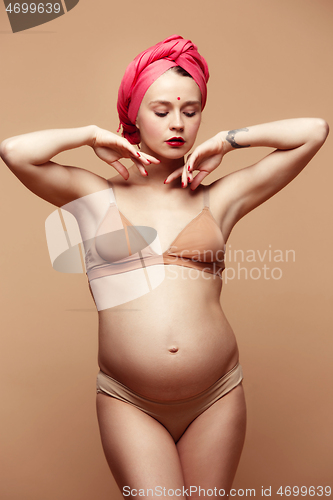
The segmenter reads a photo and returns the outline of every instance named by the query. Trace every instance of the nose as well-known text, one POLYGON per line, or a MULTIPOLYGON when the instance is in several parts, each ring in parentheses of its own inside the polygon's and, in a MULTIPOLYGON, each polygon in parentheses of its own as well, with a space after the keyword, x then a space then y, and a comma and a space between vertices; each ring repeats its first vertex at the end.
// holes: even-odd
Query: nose
POLYGON ((169 126, 170 130, 176 130, 183 131, 184 127, 184 124, 181 113, 177 110, 176 112, 176 110, 172 113, 170 113, 170 121, 169 126))

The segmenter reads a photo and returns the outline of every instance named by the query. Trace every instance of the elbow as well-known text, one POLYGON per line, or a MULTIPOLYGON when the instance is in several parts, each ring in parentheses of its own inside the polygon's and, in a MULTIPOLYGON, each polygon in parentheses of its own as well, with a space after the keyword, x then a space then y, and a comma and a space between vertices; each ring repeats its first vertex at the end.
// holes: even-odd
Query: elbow
POLYGON ((1 142, 0 147, 0 156, 7 166, 12 169, 18 161, 17 156, 17 147, 16 149, 14 142, 15 142, 12 138, 8 138, 1 142))
POLYGON ((323 119, 321 118, 318 118, 314 119, 314 135, 317 139, 317 140, 323 144, 325 141, 329 133, 329 126, 327 122, 323 119))
POLYGON ((0 156, 7 165, 8 163, 8 156, 9 158, 11 148, 9 139, 6 139, 0 143, 0 156))

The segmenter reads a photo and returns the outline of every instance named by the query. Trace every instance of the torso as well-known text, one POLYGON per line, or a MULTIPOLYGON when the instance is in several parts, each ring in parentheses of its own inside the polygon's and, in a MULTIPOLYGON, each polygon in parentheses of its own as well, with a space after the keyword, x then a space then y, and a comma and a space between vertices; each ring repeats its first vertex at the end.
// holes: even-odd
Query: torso
POLYGON ((234 366, 238 359, 238 350, 233 332, 220 306, 221 280, 205 273, 205 278, 199 276, 194 280, 190 278, 191 270, 184 267, 167 265, 165 280, 153 291, 137 299, 117 307, 99 312, 99 365, 103 371, 140 394, 150 398, 170 400, 190 397, 206 389, 234 366))
MULTIPOLYGON (((161 400, 172 400, 190 397, 206 389, 227 372, 238 362, 238 350, 234 334, 220 306, 221 279, 215 275, 176 265, 164 265, 165 278, 161 284, 147 294, 118 306, 99 311, 99 353, 98 360, 101 370, 136 392, 146 397, 161 400)), ((165 197, 155 193, 146 185, 132 185, 117 177, 112 180, 119 210, 134 224, 150 226, 157 230, 163 252, 192 218, 202 210, 202 196, 201 187, 181 198, 178 190, 169 189, 165 197)), ((222 212, 215 214, 213 206, 212 213, 220 227, 222 212)))

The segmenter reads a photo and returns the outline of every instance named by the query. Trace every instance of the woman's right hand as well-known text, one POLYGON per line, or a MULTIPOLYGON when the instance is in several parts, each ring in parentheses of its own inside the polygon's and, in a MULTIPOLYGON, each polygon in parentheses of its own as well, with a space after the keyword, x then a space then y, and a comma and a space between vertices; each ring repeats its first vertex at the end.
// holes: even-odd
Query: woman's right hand
POLYGON ((145 168, 145 165, 149 165, 151 163, 157 164, 161 161, 145 153, 139 152, 136 149, 128 140, 109 131, 96 127, 95 135, 91 145, 98 157, 109 165, 113 166, 126 181, 130 175, 127 169, 119 160, 121 158, 130 158, 137 167, 143 176, 147 175, 145 168))

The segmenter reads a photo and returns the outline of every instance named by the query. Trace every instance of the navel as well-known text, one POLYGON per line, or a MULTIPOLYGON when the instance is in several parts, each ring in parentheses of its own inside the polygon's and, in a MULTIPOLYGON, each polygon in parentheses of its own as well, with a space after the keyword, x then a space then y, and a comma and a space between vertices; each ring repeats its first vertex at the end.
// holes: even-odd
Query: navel
POLYGON ((178 347, 174 346, 173 346, 169 348, 169 352, 174 353, 176 353, 178 351, 178 347))

